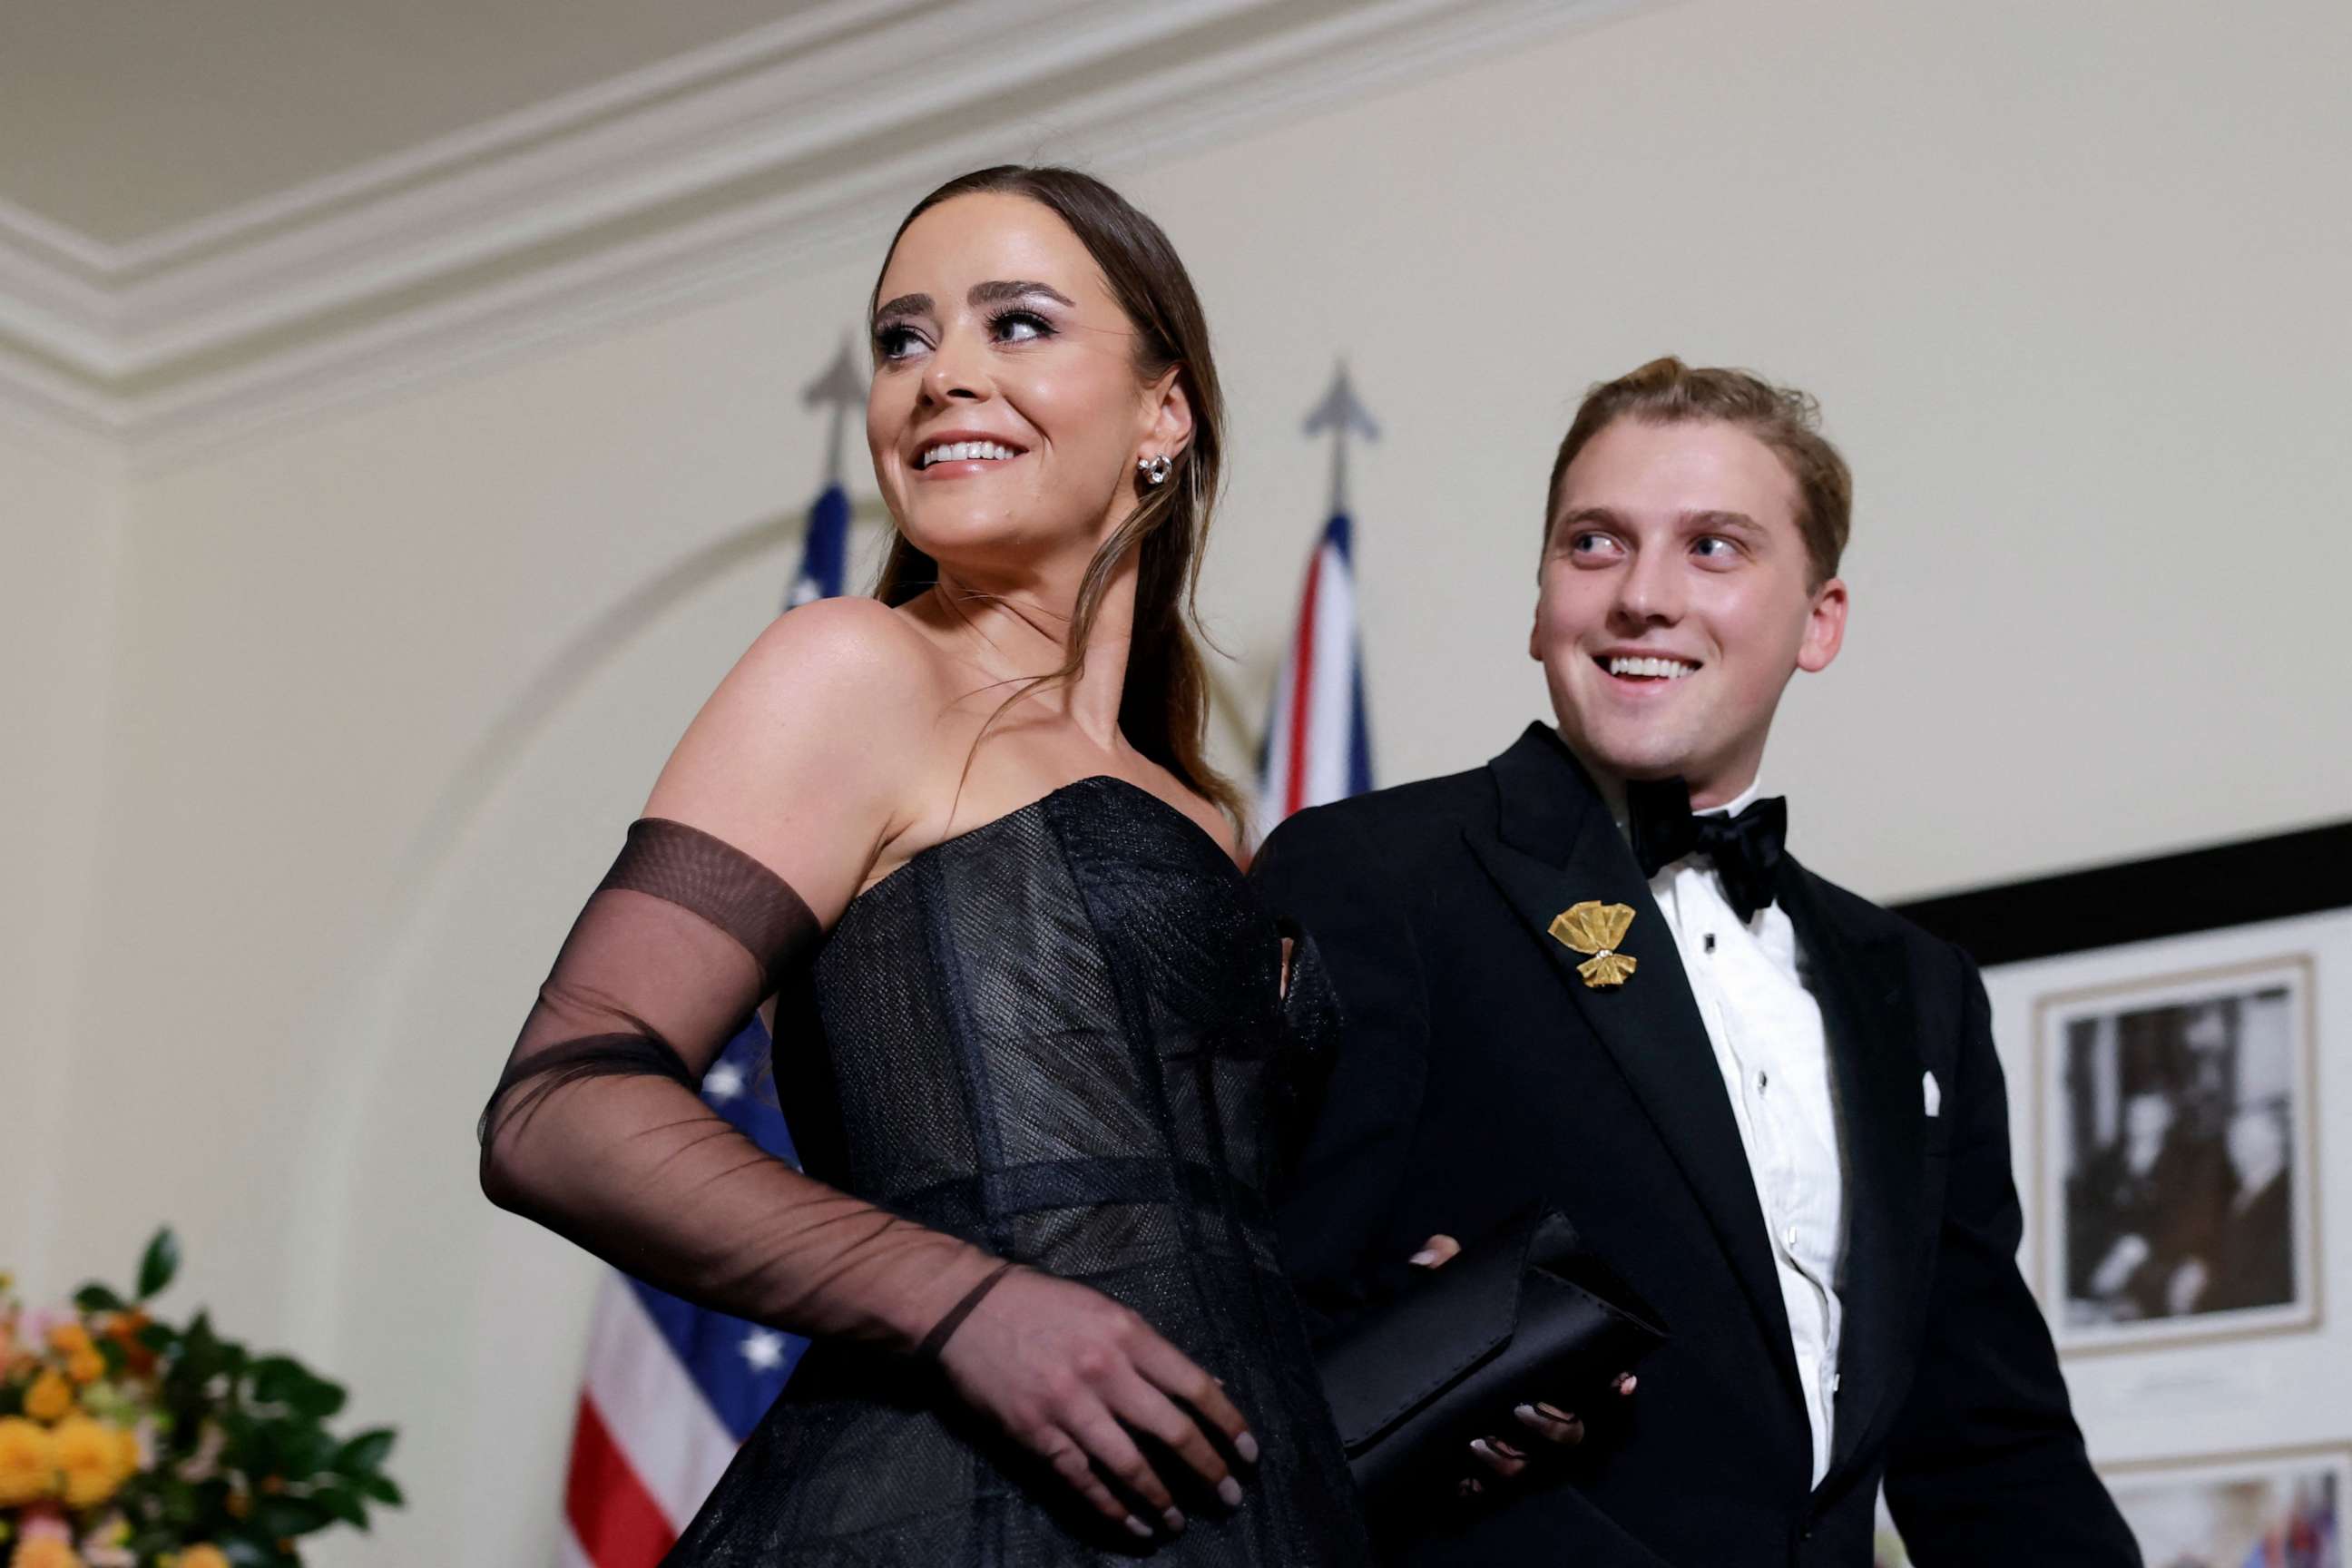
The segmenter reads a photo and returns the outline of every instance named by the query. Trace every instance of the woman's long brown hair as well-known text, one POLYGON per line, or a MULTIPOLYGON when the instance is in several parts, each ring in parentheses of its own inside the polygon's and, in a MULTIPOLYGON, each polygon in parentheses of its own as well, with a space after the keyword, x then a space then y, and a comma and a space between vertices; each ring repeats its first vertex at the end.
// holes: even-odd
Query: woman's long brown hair
MULTIPOLYGON (((1067 168, 999 165, 952 179, 920 200, 902 222, 889 249, 919 216, 944 201, 972 193, 1025 195, 1055 213, 1088 249, 1136 331, 1136 373, 1147 382, 1175 369, 1194 416, 1192 438, 1162 485, 1139 488, 1139 502, 1097 550, 1080 581, 1061 668, 1030 679, 1006 701, 1077 675, 1109 584, 1130 552, 1139 552, 1132 636, 1118 723, 1129 743, 1214 805, 1240 829, 1247 826, 1241 792, 1209 765, 1204 755, 1211 692, 1199 641, 1196 600, 1199 563, 1221 475, 1223 409, 1203 313, 1187 271, 1160 227, 1101 181, 1067 168)), ((873 595, 892 606, 906 603, 938 583, 937 563, 896 532, 873 595)), ((878 275, 868 317, 880 296, 878 275)))

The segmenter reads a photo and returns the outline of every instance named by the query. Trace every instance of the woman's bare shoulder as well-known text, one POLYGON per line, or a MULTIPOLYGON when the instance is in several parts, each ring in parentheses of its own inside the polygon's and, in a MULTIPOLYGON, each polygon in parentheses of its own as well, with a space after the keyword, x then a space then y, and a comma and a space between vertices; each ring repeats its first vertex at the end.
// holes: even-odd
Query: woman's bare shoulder
POLYGON ((761 689, 782 686, 814 698, 858 701, 912 680, 929 680, 939 662, 935 646, 910 617, 872 598, 845 596, 817 601, 786 611, 767 626, 750 647, 729 679, 761 689))
POLYGON ((825 921, 848 900, 878 851, 900 828, 911 806, 904 797, 926 747, 940 704, 939 657, 929 639, 906 618, 875 600, 844 598, 815 602, 786 612, 761 632, 708 700, 668 761, 646 804, 646 815, 686 822, 730 843, 778 871, 825 921))

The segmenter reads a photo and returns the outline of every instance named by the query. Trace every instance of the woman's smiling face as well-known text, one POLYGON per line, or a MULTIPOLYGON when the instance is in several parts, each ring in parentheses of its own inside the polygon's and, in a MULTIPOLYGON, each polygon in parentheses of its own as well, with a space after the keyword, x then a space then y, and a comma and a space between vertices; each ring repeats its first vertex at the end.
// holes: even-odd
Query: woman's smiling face
POLYGON ((1170 437, 1163 385, 1139 378, 1133 327, 1081 240, 1051 209, 1023 195, 982 192, 953 197, 921 214, 901 234, 877 286, 867 432, 878 484, 899 529, 915 547, 947 566, 1028 577, 1066 557, 1079 569, 1133 503, 1136 459, 1181 445, 1170 437))

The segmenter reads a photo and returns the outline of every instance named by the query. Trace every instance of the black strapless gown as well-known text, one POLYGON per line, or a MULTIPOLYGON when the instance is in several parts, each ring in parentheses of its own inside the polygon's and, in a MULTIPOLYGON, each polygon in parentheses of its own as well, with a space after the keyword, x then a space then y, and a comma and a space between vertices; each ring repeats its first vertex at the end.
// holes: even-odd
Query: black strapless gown
POLYGON ((848 1346, 817 1343, 669 1557, 675 1568, 1033 1568, 1151 1557, 1171 1564, 1303 1568, 1370 1561, 1356 1500, 1293 1295, 1279 1271, 1264 1193, 1296 1109, 1332 1037, 1280 998, 1279 933, 1243 876, 1200 826, 1155 795, 1118 779, 1088 778, 922 853, 851 902, 803 984, 781 998, 777 1078, 806 1168, 853 1194, 1018 1261, 1087 1284, 1132 1308, 1224 1385, 1263 1448, 1237 1511, 1176 1488, 1189 1527, 1162 1543, 1138 1542, 1069 1497, 1064 1484, 950 1397, 935 1374, 848 1346))

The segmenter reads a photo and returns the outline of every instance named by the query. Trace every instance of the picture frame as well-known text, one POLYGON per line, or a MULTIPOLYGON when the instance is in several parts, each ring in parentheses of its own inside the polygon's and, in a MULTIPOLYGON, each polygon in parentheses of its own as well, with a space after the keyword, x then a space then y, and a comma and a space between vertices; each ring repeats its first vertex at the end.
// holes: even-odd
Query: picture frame
MULTIPOLYGON (((2132 1461, 2102 1467, 2102 1477, 2150 1568, 2244 1568, 2245 1563, 2279 1563, 2284 1568, 2347 1568, 2347 1533, 2352 1524, 2352 1444, 2288 1447, 2193 1458, 2132 1461)), ((1882 1495, 1877 1505, 1873 1568, 1915 1568, 1882 1495)))
POLYGON ((2248 1563, 2277 1563, 2301 1568, 2345 1568, 2347 1508, 2352 1508, 2352 1444, 2284 1447, 2195 1458, 2139 1461, 2105 1466, 2102 1472, 2150 1568, 2238 1568, 2248 1563))
POLYGON ((2352 822, 1911 902, 1897 910, 1973 954, 1994 997, 2013 1100, 2011 1138, 2028 1232, 2022 1262, 2061 1351, 2069 1357, 2319 1330, 2324 1324, 2326 1159, 2319 1110, 2328 999, 2352 977, 2352 822))

